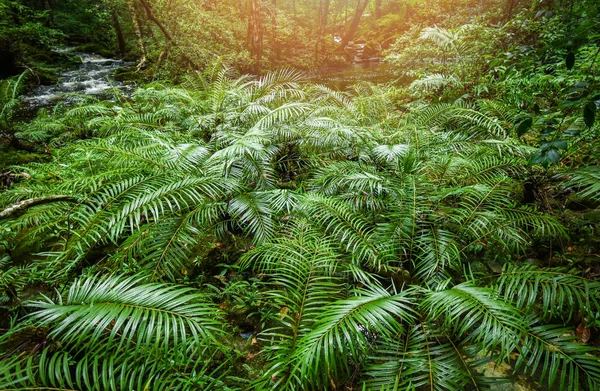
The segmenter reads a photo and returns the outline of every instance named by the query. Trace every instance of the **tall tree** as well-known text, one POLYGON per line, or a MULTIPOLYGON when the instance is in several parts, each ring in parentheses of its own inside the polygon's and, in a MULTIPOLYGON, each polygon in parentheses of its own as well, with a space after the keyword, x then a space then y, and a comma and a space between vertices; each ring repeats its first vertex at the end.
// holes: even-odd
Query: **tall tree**
POLYGON ((328 22, 328 18, 331 2, 331 0, 321 0, 319 9, 320 13, 320 19, 319 17, 320 25, 320 30, 322 31, 327 28, 328 22))
POLYGON ((261 69, 263 42, 262 17, 261 0, 249 0, 249 13, 248 22, 247 39, 248 49, 253 60, 253 72, 259 74, 261 69))
POLYGON ((126 45, 125 40, 119 19, 118 13, 116 7, 112 7, 111 12, 111 17, 117 38, 118 45, 121 58, 125 56, 126 52, 126 45))
POLYGON ((369 0, 358 0, 358 1, 355 13, 349 28, 342 38, 342 40, 337 50, 339 51, 343 50, 354 37, 357 31, 363 14, 369 3, 369 0))
POLYGON ((142 31, 142 26, 134 5, 133 0, 126 0, 127 8, 131 18, 137 40, 137 44, 140 51, 141 56, 138 63, 137 68, 138 71, 143 68, 147 60, 147 52, 142 31))

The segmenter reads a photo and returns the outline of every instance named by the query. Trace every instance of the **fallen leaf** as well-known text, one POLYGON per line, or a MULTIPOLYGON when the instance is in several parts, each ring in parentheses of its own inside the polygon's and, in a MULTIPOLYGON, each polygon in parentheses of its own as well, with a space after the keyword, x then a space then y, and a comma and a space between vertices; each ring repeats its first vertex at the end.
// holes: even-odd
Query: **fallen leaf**
POLYGON ((288 314, 289 310, 289 308, 288 307, 284 307, 280 309, 279 315, 280 319, 282 319, 288 314))
POLYGON ((575 334, 579 337, 578 342, 583 343, 587 343, 589 340, 591 336, 591 332, 589 327, 587 327, 587 324, 584 320, 577 328, 575 334))

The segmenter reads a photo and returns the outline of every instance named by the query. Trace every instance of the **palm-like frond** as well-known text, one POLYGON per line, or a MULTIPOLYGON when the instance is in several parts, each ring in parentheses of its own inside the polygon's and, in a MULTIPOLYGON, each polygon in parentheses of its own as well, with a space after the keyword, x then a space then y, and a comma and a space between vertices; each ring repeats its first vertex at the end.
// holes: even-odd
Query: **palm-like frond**
POLYGON ((385 258, 385 254, 381 254, 375 243, 373 235, 373 229, 362 216, 354 214, 351 207, 345 203, 332 197, 317 196, 316 193, 303 197, 300 207, 308 222, 335 240, 340 242, 343 249, 349 252, 356 264, 363 264, 376 269, 385 268, 388 260, 385 258))
MULTIPOLYGON (((499 298, 494 296, 493 291, 483 288, 475 287, 466 282, 447 290, 436 292, 431 292, 424 301, 423 305, 427 310, 431 319, 441 319, 444 328, 458 337, 463 337, 470 341, 481 345, 484 349, 493 351, 501 346, 503 352, 509 352, 514 350, 520 334, 526 330, 527 324, 520 311, 515 307, 499 298)), ((508 357, 500 357, 505 360, 508 357)))
POLYGON ((422 39, 429 40, 433 42, 441 48, 445 50, 456 49, 456 45, 459 38, 459 35, 448 30, 447 29, 435 26, 436 27, 429 27, 425 28, 421 31, 420 38, 422 39))
MULTIPOLYGON (((250 386, 256 389, 317 389, 350 387, 447 390, 483 389, 489 381, 481 377, 477 367, 488 360, 515 364, 515 370, 562 374, 552 384, 563 389, 598 385, 597 351, 568 340, 565 330, 540 324, 555 320, 565 325, 580 312, 591 320, 598 312, 597 284, 563 271, 506 265, 503 274, 476 279, 468 272, 472 263, 503 252, 507 259, 519 259, 536 240, 546 241, 565 236, 565 229, 557 218, 522 202, 527 158, 532 148, 506 135, 519 111, 493 102, 407 105, 408 114, 398 109, 396 87, 361 83, 344 93, 321 86, 302 86, 300 75, 288 69, 261 77, 240 76, 217 61, 202 74, 190 78, 184 88, 155 85, 137 90, 129 100, 87 104, 39 117, 40 124, 21 127, 19 136, 60 145, 70 139, 86 138, 56 151, 53 162, 14 169, 28 174, 0 194, 2 209, 23 205, 0 222, 0 254, 10 254, 0 262, 0 299, 9 311, 28 311, 33 314, 0 338, 0 344, 14 354, 1 360, 0 384, 8 388, 47 387, 81 389, 226 389, 228 371, 241 368, 238 353, 229 351, 219 313, 232 310, 226 305, 219 307, 193 288, 164 284, 184 279, 191 284, 213 278, 215 262, 240 260, 242 268, 255 271, 253 286, 262 298, 249 322, 261 322, 258 338, 265 363, 250 386), (36 285, 71 287, 66 297, 40 300, 36 285), (20 343, 24 336, 34 333, 39 344, 20 343), (31 293, 37 300, 27 307, 20 306, 31 293), (117 271, 138 277, 110 276, 117 271)), ((567 185, 594 200, 598 185, 593 169, 577 171, 567 185)), ((433 28, 423 36, 460 56, 463 49, 458 34, 433 28)), ((214 277, 227 287, 230 275, 214 277)))
POLYGON ((554 270, 542 269, 533 265, 525 265, 507 264, 504 268, 495 288, 498 293, 513 300, 519 309, 535 309, 541 319, 551 319, 555 317, 564 317, 568 320, 572 318, 574 314, 580 311, 585 315, 594 316, 600 309, 599 298, 597 292, 600 287, 598 282, 592 281, 560 269, 554 270))
POLYGON ((321 315, 323 307, 338 299, 345 297, 344 280, 336 275, 345 272, 343 264, 338 263, 339 257, 334 250, 334 244, 327 240, 319 237, 319 233, 299 226, 292 234, 294 238, 282 238, 270 243, 264 243, 244 255, 241 262, 246 265, 253 264, 255 271, 269 275, 267 296, 279 313, 274 326, 262 332, 261 339, 277 341, 277 344, 264 350, 268 357, 273 360, 273 365, 268 366, 264 375, 255 382, 256 389, 264 389, 268 386, 272 389, 296 389, 306 383, 301 379, 293 356, 298 346, 299 339, 308 334, 321 315))
POLYGON ((92 390, 96 391, 132 389, 159 390, 184 390, 211 389, 225 391, 231 390, 223 380, 228 374, 224 364, 230 364, 226 361, 217 367, 211 364, 220 359, 217 352, 211 348, 205 348, 200 350, 179 352, 175 350, 164 353, 149 352, 145 355, 131 355, 128 351, 112 352, 107 356, 100 350, 93 355, 87 355, 82 358, 73 353, 63 351, 56 353, 48 349, 42 351, 39 358, 30 357, 26 360, 19 358, 4 360, 0 373, 0 386, 4 390, 25 390, 38 388, 68 390, 92 390), (168 358, 162 354, 169 354, 168 358))
POLYGON ((416 112, 413 117, 417 124, 424 126, 434 127, 469 133, 474 133, 484 131, 486 136, 492 135, 494 137, 505 138, 506 131, 497 120, 469 107, 458 104, 438 104, 429 106, 425 110, 416 112))
POLYGON ((532 325, 523 345, 519 350, 520 354, 515 364, 516 369, 522 368, 532 373, 541 370, 541 380, 550 387, 568 390, 582 389, 583 383, 590 390, 597 389, 600 385, 600 361, 597 357, 598 349, 580 343, 574 342, 574 339, 564 327, 549 325, 532 325))
POLYGON ((33 302, 29 305, 37 309, 30 315, 37 325, 50 327, 50 336, 64 343, 90 347, 107 338, 108 343, 128 344, 133 343, 136 349, 166 349, 173 344, 200 341, 215 342, 222 333, 221 326, 217 316, 217 309, 198 293, 192 294, 193 289, 154 283, 141 285, 139 279, 133 278, 103 277, 92 277, 85 279, 79 279, 71 286, 65 299, 55 302, 51 300, 33 302))
POLYGON ((51 387, 66 387, 82 389, 121 389, 122 385, 148 387, 151 383, 154 390, 168 385, 174 389, 191 389, 201 384, 215 384, 217 375, 213 378, 208 366, 204 366, 197 361, 208 354, 209 358, 220 350, 223 333, 217 307, 191 288, 155 283, 143 284, 139 278, 111 276, 105 277, 97 276, 75 280, 64 299, 39 301, 28 304, 36 310, 29 317, 35 328, 45 329, 53 347, 44 348, 39 357, 20 352, 3 360, 0 382, 3 388, 17 389, 30 384, 41 384, 51 387))
POLYGON ((270 208, 269 193, 264 193, 256 192, 237 196, 231 200, 228 211, 241 227, 254 235, 255 242, 268 241, 274 234, 274 223, 272 214, 275 212, 270 208))
POLYGON ((598 201, 600 198, 600 166, 587 166, 589 167, 580 168, 570 174, 571 178, 567 182, 568 185, 576 188, 578 193, 583 197, 598 201))
POLYGON ((393 295, 382 289, 358 291, 356 296, 337 302, 326 307, 312 331, 302 338, 298 343, 298 347, 294 355, 299 371, 299 379, 306 389, 322 389, 332 382, 349 375, 356 367, 360 368, 362 361, 366 359, 368 352, 372 349, 371 342, 377 335, 390 336, 403 331, 402 322, 411 322, 415 319, 411 308, 414 304, 411 291, 404 291, 393 295))
POLYGON ((365 370, 367 388, 371 390, 410 390, 422 387, 432 390, 455 390, 472 388, 477 389, 485 389, 486 383, 491 381, 477 372, 476 368, 479 360, 465 360, 465 351, 454 343, 447 335, 437 329, 434 325, 419 324, 407 328, 404 334, 397 335, 392 338, 382 338, 377 344, 375 351, 370 358, 370 363, 365 370))

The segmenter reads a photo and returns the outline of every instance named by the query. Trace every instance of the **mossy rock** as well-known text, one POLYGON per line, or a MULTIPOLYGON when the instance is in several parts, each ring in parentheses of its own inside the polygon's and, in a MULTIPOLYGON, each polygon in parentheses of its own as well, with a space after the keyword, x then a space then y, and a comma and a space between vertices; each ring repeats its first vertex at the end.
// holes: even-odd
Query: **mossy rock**
POLYGON ((475 273, 480 273, 484 274, 488 272, 488 268, 486 267, 484 263, 477 261, 473 261, 475 262, 470 262, 471 270, 475 273))
POLYGON ((586 220, 591 222, 595 224, 600 224, 600 210, 593 210, 591 211, 590 211, 583 213, 583 218, 586 220))
POLYGON ((36 71, 36 76, 39 83, 40 84, 46 85, 55 84, 59 81, 59 77, 55 71, 44 69, 39 69, 37 70, 36 71))
POLYGON ((87 43, 77 47, 77 51, 85 53, 90 53, 97 54, 101 56, 110 58, 115 56, 114 52, 106 47, 97 43, 87 43))
POLYGON ((378 55, 381 51, 381 47, 378 43, 373 41, 369 41, 364 47, 363 56, 368 57, 373 57, 378 55))
POLYGON ((135 68, 122 68, 117 70, 114 76, 115 80, 122 82, 128 83, 141 82, 143 81, 143 73, 137 72, 135 68))
POLYGON ((0 165, 0 170, 5 169, 10 166, 17 165, 22 165, 33 162, 47 162, 50 160, 50 156, 46 154, 36 153, 25 151, 10 149, 6 149, 0 148, 0 153, 2 156, 2 162, 0 165))

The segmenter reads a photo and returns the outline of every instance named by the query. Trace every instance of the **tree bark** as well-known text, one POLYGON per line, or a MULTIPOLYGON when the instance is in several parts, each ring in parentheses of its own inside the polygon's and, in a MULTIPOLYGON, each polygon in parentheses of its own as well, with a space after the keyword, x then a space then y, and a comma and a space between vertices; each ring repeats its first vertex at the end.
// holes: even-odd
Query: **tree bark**
MULTIPOLYGON (((152 9, 148 3, 144 0, 138 0, 145 10, 147 15, 147 18, 155 24, 159 29, 161 31, 167 42, 159 58, 156 69, 157 70, 164 60, 169 51, 173 47, 178 46, 177 42, 166 28, 162 22, 155 16, 152 9)), ((191 58, 184 53, 181 53, 181 58, 186 62, 194 69, 198 69, 198 67, 191 58)))
POLYGON ((126 45, 125 41, 118 16, 117 11, 114 7, 111 13, 112 20, 116 35, 117 35, 117 40, 119 48, 119 53, 121 58, 123 58, 126 54, 126 45))
POLYGON ((363 14, 365 10, 369 3, 369 0, 365 0, 362 4, 360 3, 364 0, 359 0, 357 6, 356 11, 351 24, 347 32, 343 37, 341 42, 338 48, 338 51, 342 51, 354 37, 357 31, 363 14))
POLYGON ((274 47, 275 57, 278 61, 280 59, 281 51, 281 46, 277 42, 278 35, 277 6, 277 0, 272 0, 271 2, 272 6, 271 14, 272 39, 271 45, 274 47))
POLYGON ((134 28, 138 43, 138 47, 141 53, 141 57, 136 68, 138 72, 142 69, 146 62, 147 58, 147 54, 141 27, 141 24, 133 3, 131 0, 126 0, 127 6, 134 28))
POLYGON ((318 66, 320 61, 319 56, 320 52, 324 52, 323 48, 325 47, 325 42, 323 42, 323 36, 326 32, 327 27, 328 23, 328 17, 331 0, 319 0, 319 27, 316 41, 315 46, 315 66, 318 66))
POLYGON ((261 70, 263 34, 262 27, 262 13, 260 0, 249 0, 249 4, 250 8, 249 13, 247 37, 248 48, 254 63, 253 66, 253 73, 259 74, 261 70))
POLYGON ((324 0, 321 5, 320 10, 320 27, 321 31, 323 31, 327 28, 328 22, 328 17, 331 1, 332 0, 324 0))
POLYGON ((504 17, 504 23, 506 23, 512 19, 514 12, 520 1, 521 0, 508 0, 504 17))
POLYGON ((72 196, 62 195, 58 195, 56 196, 52 196, 36 198, 24 200, 10 206, 0 212, 0 219, 6 218, 18 212, 33 206, 43 204, 62 201, 73 202, 77 202, 77 198, 72 196))
POLYGON ((160 29, 164 36, 167 41, 173 41, 173 38, 163 24, 155 17, 151 7, 150 6, 145 0, 138 0, 145 10, 148 18, 150 20, 160 29))

